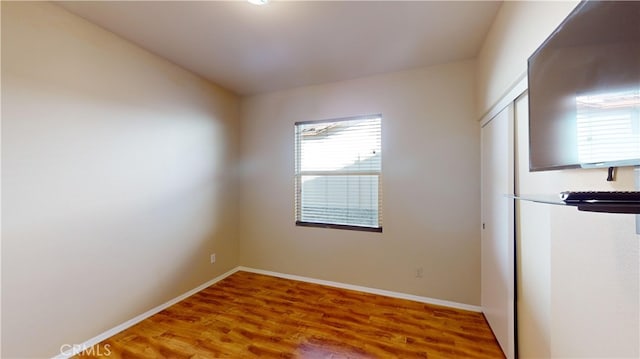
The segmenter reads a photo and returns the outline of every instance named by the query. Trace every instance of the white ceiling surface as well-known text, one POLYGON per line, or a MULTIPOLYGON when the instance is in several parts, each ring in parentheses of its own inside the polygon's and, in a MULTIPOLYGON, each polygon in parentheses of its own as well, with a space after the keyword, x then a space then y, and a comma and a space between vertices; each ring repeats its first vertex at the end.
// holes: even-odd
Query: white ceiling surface
POLYGON ((100 1, 64 2, 58 3, 68 10, 125 38, 166 59, 240 95, 249 95, 301 86, 333 82, 376 74, 456 61, 475 57, 502 2, 474 1, 373 2, 363 1, 352 2, 306 1, 296 2, 274 0, 266 6, 256 6, 243 1, 224 2, 220 1, 100 1))

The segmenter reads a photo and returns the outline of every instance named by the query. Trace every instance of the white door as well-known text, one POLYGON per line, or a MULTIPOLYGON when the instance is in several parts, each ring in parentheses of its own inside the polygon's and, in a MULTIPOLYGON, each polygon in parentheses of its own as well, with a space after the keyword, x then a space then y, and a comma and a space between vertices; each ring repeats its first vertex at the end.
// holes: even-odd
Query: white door
POLYGON ((482 197, 481 276, 481 301, 483 312, 507 358, 515 358, 515 351, 514 270, 514 200, 505 196, 514 192, 513 129, 514 116, 513 105, 511 104, 482 126, 481 135, 482 197))

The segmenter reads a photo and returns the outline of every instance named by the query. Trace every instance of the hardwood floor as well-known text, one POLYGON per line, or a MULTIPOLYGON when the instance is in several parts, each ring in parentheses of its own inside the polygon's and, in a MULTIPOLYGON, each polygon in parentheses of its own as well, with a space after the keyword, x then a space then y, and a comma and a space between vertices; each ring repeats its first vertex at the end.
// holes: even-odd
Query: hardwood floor
POLYGON ((245 272, 237 272, 212 286, 112 337, 83 353, 78 358, 104 357, 113 358, 330 358, 499 358, 504 357, 482 314, 387 297, 245 272))

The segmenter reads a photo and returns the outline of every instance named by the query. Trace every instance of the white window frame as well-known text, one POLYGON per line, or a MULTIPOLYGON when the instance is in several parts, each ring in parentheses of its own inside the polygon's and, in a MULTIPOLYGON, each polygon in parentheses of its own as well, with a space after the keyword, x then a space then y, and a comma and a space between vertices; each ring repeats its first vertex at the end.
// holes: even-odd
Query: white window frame
POLYGON ((381 151, 382 123, 382 114, 376 114, 374 115, 367 115, 325 120, 296 122, 294 127, 295 165, 294 173, 295 183, 295 208, 294 213, 296 226, 315 227, 354 230, 374 232, 382 232, 382 158, 380 158, 380 165, 378 170, 355 171, 339 170, 301 171, 301 151, 302 125, 318 124, 321 129, 323 123, 330 124, 338 122, 364 120, 377 118, 380 122, 380 144, 379 151, 381 151), (364 225, 316 222, 302 220, 302 176, 335 176, 377 176, 377 200, 377 225, 368 226, 364 225))

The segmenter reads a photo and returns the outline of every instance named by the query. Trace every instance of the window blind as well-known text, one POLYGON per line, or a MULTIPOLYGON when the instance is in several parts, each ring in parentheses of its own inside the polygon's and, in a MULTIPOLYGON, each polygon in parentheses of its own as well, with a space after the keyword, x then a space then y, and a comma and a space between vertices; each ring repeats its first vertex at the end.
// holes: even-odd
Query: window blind
POLYGON ((381 115, 321 121, 295 123, 295 214, 296 224, 340 228, 382 231, 381 198, 381 115))

